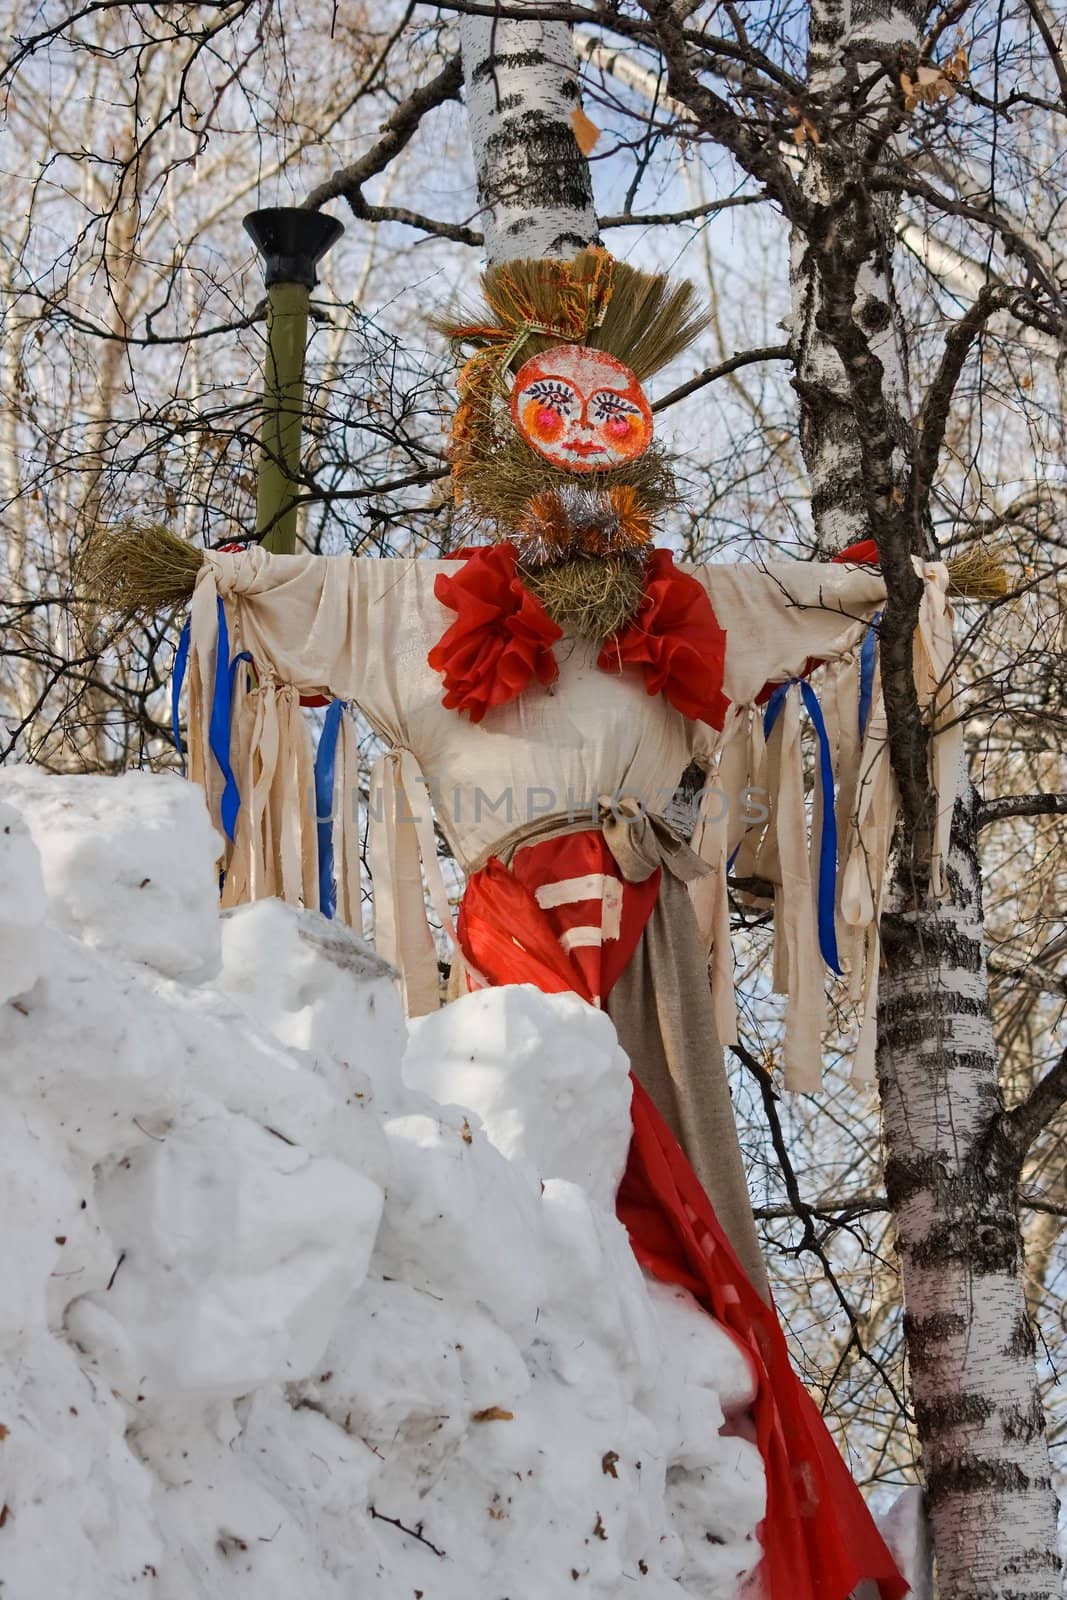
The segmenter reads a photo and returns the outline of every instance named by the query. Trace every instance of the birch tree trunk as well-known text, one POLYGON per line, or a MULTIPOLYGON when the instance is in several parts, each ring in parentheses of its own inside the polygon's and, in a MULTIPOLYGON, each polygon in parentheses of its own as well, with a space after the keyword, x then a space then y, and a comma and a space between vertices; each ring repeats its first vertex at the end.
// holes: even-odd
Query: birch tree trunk
MULTIPOLYGON (((910 759, 913 781, 882 926, 883 958, 878 1021, 878 1072, 884 1119, 887 1193, 897 1224, 905 1303, 905 1335, 941 1600, 1052 1600, 1059 1591, 1055 1500, 1025 1299, 1017 1202, 1024 1133, 1002 1110, 986 965, 974 791, 966 771, 960 771, 944 899, 934 893, 929 871, 930 792, 926 737, 910 695, 891 694, 886 682, 887 706, 898 778, 910 759)), ((793 329, 803 445, 812 481, 813 509, 819 541, 834 548, 857 538, 877 537, 890 590, 885 619, 896 610, 897 669, 910 682, 910 630, 903 627, 910 553, 930 548, 917 500, 904 515, 912 429, 892 281, 893 214, 873 203, 848 205, 841 154, 808 147, 800 186, 832 219, 833 234, 795 236, 793 255, 793 329)), ((845 56, 863 62, 862 46, 896 46, 919 19, 906 5, 892 11, 845 0, 813 0, 810 69, 812 89, 826 92, 845 81, 845 56)), ((883 637, 883 675, 893 672, 889 635, 883 637)))
POLYGON ((518 257, 571 257, 598 238, 589 166, 576 142, 572 119, 581 104, 571 31, 566 23, 537 21, 535 5, 528 20, 516 21, 464 14, 460 27, 467 105, 484 225, 486 253, 490 264, 518 257))
POLYGON ((880 998, 878 1067, 887 1151, 886 1188, 896 1221, 904 1283, 907 1351, 942 1600, 1053 1600, 1059 1593, 1055 1500, 1022 1273, 1022 1247, 1017 1210, 1019 1170, 1025 1148, 1001 1103, 989 998, 973 788, 964 773, 954 818, 948 900, 937 902, 928 893, 912 901, 902 874, 881 924, 885 962, 880 998))
MULTIPOLYGON (((813 241, 795 228, 791 234, 791 346, 794 364, 793 385, 800 399, 799 432, 812 487, 811 508, 819 555, 826 557, 869 535, 862 462, 856 437, 853 401, 842 361, 820 324, 822 297, 813 241)), ((883 389, 898 454, 897 470, 903 470, 904 450, 910 430, 904 336, 893 293, 892 264, 896 201, 888 200, 877 211, 879 254, 860 265, 855 286, 855 313, 883 367, 883 389)), ((814 96, 838 93, 860 69, 855 59, 846 67, 844 53, 898 42, 903 31, 915 32, 919 9, 912 2, 879 8, 857 0, 812 0, 809 25, 809 85, 814 96)), ((846 174, 839 150, 811 141, 799 147, 799 186, 806 199, 817 206, 833 205, 846 174)))

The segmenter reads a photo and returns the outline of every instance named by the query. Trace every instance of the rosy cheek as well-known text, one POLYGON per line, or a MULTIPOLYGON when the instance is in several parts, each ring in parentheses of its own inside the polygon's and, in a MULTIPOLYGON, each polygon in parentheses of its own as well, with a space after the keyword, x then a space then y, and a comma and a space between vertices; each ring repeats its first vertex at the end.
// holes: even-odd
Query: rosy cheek
POLYGON ((610 418, 605 426, 610 437, 617 441, 622 441, 629 437, 631 430, 631 422, 628 417, 617 415, 610 418))
POLYGON ((530 436, 547 443, 557 439, 563 428, 563 419, 555 409, 541 405, 532 400, 523 409, 522 416, 523 426, 530 436))

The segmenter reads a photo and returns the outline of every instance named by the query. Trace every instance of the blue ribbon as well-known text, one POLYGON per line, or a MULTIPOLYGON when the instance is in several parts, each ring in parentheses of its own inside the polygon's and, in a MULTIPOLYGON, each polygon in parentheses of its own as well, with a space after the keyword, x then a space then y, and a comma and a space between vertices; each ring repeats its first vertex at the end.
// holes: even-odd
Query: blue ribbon
POLYGON ((819 746, 819 775, 821 795, 821 823, 817 901, 819 944, 823 959, 835 974, 842 974, 836 938, 835 908, 838 846, 831 750, 824 719, 815 691, 807 681, 794 679, 777 687, 768 702, 764 717, 764 736, 769 738, 792 683, 798 683, 803 702, 816 733, 819 746))
POLYGON ((315 757, 315 784, 320 911, 328 918, 333 918, 336 911, 336 890, 334 874, 333 829, 333 798, 337 742, 344 709, 344 702, 336 700, 331 703, 326 712, 315 757))
POLYGON ((882 614, 880 610, 873 617, 862 642, 860 654, 860 679, 858 721, 860 740, 864 737, 872 703, 877 643, 877 627, 881 620, 882 614))
POLYGON ((228 632, 223 602, 221 598, 217 599, 218 616, 218 630, 214 687, 209 726, 209 746, 222 775, 224 785, 220 805, 220 815, 226 835, 233 842, 240 803, 240 796, 230 763, 231 712, 233 689, 239 663, 253 659, 248 652, 241 652, 230 663, 228 632))
POLYGON ((182 773, 185 774, 185 762, 180 730, 180 706, 182 690, 186 673, 190 646, 190 620, 187 618, 182 628, 174 660, 173 671, 171 705, 172 735, 175 748, 181 760, 182 773))

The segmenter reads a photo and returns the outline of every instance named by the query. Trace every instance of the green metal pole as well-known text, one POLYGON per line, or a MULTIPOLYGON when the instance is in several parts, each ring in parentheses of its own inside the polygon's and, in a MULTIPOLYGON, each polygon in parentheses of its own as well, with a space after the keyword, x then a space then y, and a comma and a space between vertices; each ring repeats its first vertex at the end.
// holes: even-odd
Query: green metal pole
POLYGON ((301 283, 276 283, 268 290, 267 347, 263 400, 264 411, 257 493, 256 530, 263 548, 273 553, 295 552, 304 393, 304 375, 310 290, 301 283))
POLYGON ((262 255, 268 296, 267 347, 263 395, 263 419, 257 493, 256 532, 264 549, 277 554, 295 553, 304 401, 304 377, 310 292, 317 282, 316 265, 344 230, 339 222, 323 213, 292 208, 273 208, 246 215, 244 225, 262 255))

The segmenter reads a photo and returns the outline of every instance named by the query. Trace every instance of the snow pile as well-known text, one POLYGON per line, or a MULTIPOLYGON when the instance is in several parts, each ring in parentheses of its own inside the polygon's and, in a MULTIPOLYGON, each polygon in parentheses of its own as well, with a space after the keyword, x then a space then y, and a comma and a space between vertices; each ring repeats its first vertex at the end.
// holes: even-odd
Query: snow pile
POLYGON ((344 928, 268 901, 218 919, 212 865, 215 846, 197 790, 170 778, 59 779, 0 772, 0 1225, 5 1293, 0 1298, 0 1579, 4 1600, 107 1600, 137 1592, 169 1600, 364 1600, 558 1600, 558 1596, 730 1597, 754 1562, 764 1481, 753 1445, 718 1431, 750 1398, 747 1368, 728 1340, 682 1295, 645 1284, 610 1208, 628 1134, 626 1066, 609 1021, 577 1000, 520 989, 474 995, 413 1027, 403 1081, 405 1030, 388 969, 344 928))

